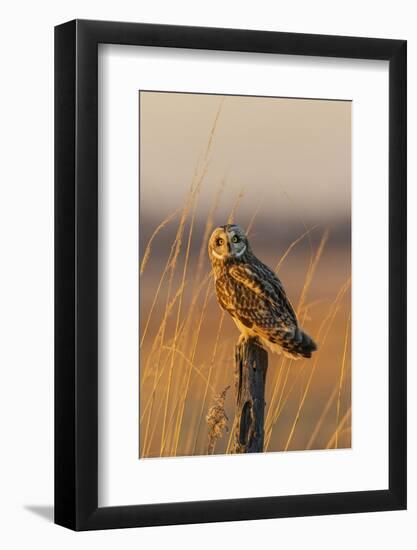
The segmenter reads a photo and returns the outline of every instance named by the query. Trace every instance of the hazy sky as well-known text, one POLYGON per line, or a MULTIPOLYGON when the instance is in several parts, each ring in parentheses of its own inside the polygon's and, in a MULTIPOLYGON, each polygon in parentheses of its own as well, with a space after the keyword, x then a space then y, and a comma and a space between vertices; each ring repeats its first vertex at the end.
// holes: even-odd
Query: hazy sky
POLYGON ((145 92, 140 93, 140 135, 141 211, 148 217, 159 219, 182 204, 198 162, 202 159, 217 110, 221 108, 212 148, 208 170, 199 200, 199 216, 203 217, 213 199, 213 190, 226 177, 226 186, 218 215, 220 221, 227 215, 239 191, 244 188, 244 198, 240 207, 243 213, 250 213, 263 196, 262 216, 286 221, 297 213, 307 224, 346 221, 350 219, 351 167, 351 103, 347 101, 315 100, 145 92))

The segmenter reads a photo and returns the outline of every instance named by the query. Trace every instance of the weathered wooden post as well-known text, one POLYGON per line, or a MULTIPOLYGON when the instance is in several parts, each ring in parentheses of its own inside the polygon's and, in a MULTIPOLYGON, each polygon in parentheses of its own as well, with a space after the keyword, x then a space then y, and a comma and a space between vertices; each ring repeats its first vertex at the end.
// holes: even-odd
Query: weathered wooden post
POLYGON ((235 378, 236 406, 233 438, 232 453, 248 453, 263 452, 264 438, 265 387, 268 364, 268 354, 256 338, 240 339, 236 346, 235 353, 235 378))

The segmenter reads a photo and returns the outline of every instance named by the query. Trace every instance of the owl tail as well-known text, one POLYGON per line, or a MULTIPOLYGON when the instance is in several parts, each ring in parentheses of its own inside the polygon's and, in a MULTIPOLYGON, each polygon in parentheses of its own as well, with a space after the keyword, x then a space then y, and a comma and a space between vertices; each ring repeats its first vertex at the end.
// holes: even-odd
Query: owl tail
POLYGON ((313 352, 317 350, 317 346, 311 337, 300 329, 297 328, 292 338, 284 341, 281 345, 285 355, 289 356, 290 358, 297 359, 302 357, 306 358, 310 358, 313 352))

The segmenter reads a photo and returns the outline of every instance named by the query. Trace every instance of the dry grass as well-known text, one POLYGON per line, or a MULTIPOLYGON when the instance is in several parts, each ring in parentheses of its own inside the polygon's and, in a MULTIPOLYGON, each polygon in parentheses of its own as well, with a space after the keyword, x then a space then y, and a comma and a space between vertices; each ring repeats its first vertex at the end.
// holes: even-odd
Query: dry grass
POLYGON ((227 392, 231 386, 229 385, 219 394, 215 396, 213 404, 210 408, 206 417, 206 422, 208 426, 208 447, 207 454, 212 455, 214 452, 217 440, 223 436, 223 433, 227 428, 228 417, 225 410, 225 401, 227 392))
MULTIPOLYGON (((227 400, 225 387, 233 385, 233 351, 239 333, 225 331, 225 325, 230 322, 215 302, 213 284, 207 258, 207 242, 214 225, 217 209, 227 185, 226 177, 213 190, 212 201, 201 237, 195 230, 199 196, 208 174, 223 106, 221 101, 211 127, 206 145, 181 209, 175 211, 157 225, 144 249, 140 270, 141 278, 141 327, 140 342, 141 354, 140 377, 140 457, 177 456, 227 453, 230 447, 230 438, 222 438, 227 418, 234 419, 234 398, 231 391, 227 400), (161 256, 158 245, 174 221, 178 224, 164 262, 153 262, 154 254, 161 256), (152 293, 144 302, 144 292, 151 287, 152 293), (210 426, 208 447, 206 419, 210 426)), ((294 361, 270 353, 266 395, 265 449, 269 451, 293 450, 350 446, 350 280, 345 281, 336 292, 320 297, 311 288, 317 284, 317 275, 331 235, 329 231, 315 226, 310 228, 301 222, 303 230, 288 244, 275 263, 276 272, 283 270, 301 245, 304 252, 297 252, 297 258, 302 258, 306 269, 296 309, 302 325, 318 342, 319 350, 311 360, 294 361), (314 246, 312 236, 316 238, 321 231, 321 239, 314 246)), ((238 216, 239 208, 245 197, 243 189, 230 205, 229 222, 236 219, 251 232, 256 226, 256 217, 262 214, 262 198, 247 220, 238 216)))

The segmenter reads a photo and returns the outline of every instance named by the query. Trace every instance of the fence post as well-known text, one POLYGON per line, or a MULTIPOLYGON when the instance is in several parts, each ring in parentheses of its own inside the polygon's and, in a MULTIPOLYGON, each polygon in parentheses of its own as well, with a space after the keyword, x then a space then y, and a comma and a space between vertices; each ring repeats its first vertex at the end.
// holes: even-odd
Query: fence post
POLYGON ((241 338, 235 348, 235 382, 236 404, 233 439, 232 453, 248 453, 263 452, 264 438, 265 387, 268 364, 268 354, 256 338, 245 339, 241 338))

